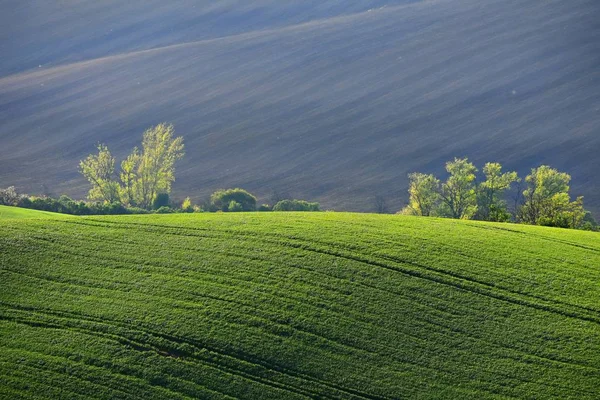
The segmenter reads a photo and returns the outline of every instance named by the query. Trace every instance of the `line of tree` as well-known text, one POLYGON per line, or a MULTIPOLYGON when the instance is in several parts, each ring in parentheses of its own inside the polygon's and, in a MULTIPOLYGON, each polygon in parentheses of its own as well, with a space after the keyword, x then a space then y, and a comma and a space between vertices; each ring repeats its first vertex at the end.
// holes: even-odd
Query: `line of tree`
POLYGON ((244 190, 239 188, 223 190, 218 190, 210 196, 210 201, 202 206, 193 205, 188 196, 180 206, 172 203, 169 197, 172 184, 175 180, 175 163, 183 157, 184 153, 183 137, 174 137, 174 126, 167 124, 161 124, 144 131, 141 151, 134 147, 133 152, 121 162, 119 173, 115 170, 116 161, 106 145, 99 144, 97 154, 92 154, 80 162, 80 171, 91 185, 88 195, 89 201, 108 204, 120 204, 127 209, 137 208, 147 210, 153 210, 157 213, 207 211, 213 212, 268 211, 319 211, 319 203, 310 203, 300 200, 285 199, 272 207, 265 204, 257 207, 256 197, 244 190))
POLYGON ((516 172, 504 172, 500 163, 486 163, 483 168, 484 179, 478 183, 477 176, 478 169, 466 158, 456 158, 446 163, 447 179, 443 182, 432 174, 414 173, 409 174, 409 203, 400 213, 407 215, 444 217, 460 219, 472 219, 501 222, 510 221, 527 224, 582 229, 595 229, 598 225, 583 205, 583 197, 578 197, 572 202, 569 192, 571 176, 545 165, 532 169, 530 174, 525 177, 524 181, 519 178, 516 172), (516 188, 512 210, 508 206, 507 193, 514 184, 516 188))

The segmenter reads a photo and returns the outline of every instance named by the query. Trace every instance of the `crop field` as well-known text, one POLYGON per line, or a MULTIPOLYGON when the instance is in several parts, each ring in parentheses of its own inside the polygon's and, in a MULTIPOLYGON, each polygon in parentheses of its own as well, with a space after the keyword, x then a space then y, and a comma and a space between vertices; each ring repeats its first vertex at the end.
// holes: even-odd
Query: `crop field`
POLYGON ((66 215, 49 212, 34 210, 16 207, 12 207, 0 205, 0 220, 5 219, 14 219, 49 218, 67 218, 70 217, 66 215))
POLYGON ((0 220, 0 398, 5 399, 189 399, 196 398, 295 399, 490 398, 597 399, 600 388, 600 234, 536 227, 449 220, 342 213, 213 214, 82 217, 42 220, 0 220))

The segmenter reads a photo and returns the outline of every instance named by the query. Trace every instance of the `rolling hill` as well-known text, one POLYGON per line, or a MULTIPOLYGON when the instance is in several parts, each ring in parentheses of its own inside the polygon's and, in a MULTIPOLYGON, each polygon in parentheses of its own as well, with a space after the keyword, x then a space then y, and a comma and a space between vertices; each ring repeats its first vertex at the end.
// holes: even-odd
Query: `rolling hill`
POLYGON ((71 216, 68 215, 36 210, 22 208, 16 207, 12 207, 0 205, 0 219, 39 219, 52 218, 59 219, 68 218, 71 216))
POLYGON ((250 213, 66 218, 61 220, 2 220, 0 227, 0 397, 14 399, 70 398, 173 399, 209 398, 288 399, 494 398, 595 399, 600 389, 600 242, 596 233, 514 225, 406 217, 329 213, 250 213))
POLYGON ((11 0, 0 4, 0 42, 5 55, 0 62, 0 186, 16 185, 23 191, 40 192, 43 185, 56 194, 85 195, 86 185, 77 172, 77 162, 94 150, 94 143, 106 142, 120 158, 138 144, 144 128, 163 121, 173 122, 187 143, 187 156, 180 166, 174 195, 200 198, 220 187, 242 186, 266 200, 275 191, 322 202, 325 209, 373 210, 375 195, 383 195, 396 210, 406 198, 406 174, 414 170, 443 174, 443 162, 456 156, 468 156, 480 166, 487 161, 498 161, 522 174, 543 162, 572 174, 574 194, 584 195, 590 208, 600 212, 600 184, 595 174, 600 168, 600 56, 600 3, 593 0, 491 0, 383 1, 347 2, 337 1, 279 2, 272 0, 253 2, 134 1, 26 2, 11 0))

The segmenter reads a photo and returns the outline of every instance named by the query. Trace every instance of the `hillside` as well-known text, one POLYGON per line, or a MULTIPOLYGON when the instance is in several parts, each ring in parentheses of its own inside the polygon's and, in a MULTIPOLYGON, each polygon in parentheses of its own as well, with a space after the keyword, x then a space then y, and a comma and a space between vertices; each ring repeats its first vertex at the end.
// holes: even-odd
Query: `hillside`
POLYGON ((600 389, 600 241, 597 233, 524 226, 392 216, 327 213, 253 213, 69 218, 62 220, 3 220, 0 224, 0 398, 173 399, 209 398, 286 399, 496 398, 595 399, 600 389))
POLYGON ((68 218, 71 216, 49 212, 28 209, 16 207, 12 207, 0 205, 0 220, 5 219, 35 219, 56 218, 60 219, 64 218, 68 218))
POLYGON ((2 45, 7 54, 0 67, 0 186, 16 185, 23 191, 40 192, 44 183, 51 192, 83 197, 87 187, 77 172, 77 162, 93 150, 96 142, 105 142, 121 157, 137 144, 145 127, 164 121, 173 122, 187 143, 187 156, 180 166, 174 195, 200 198, 221 187, 243 186, 265 200, 275 191, 322 202, 325 209, 373 210, 375 195, 384 195, 396 210, 406 198, 406 173, 417 170, 442 174, 443 162, 456 156, 468 156, 480 166, 487 161, 498 161, 522 174, 544 162, 574 175, 574 194, 584 195, 591 209, 600 212, 600 185, 594 173, 599 170, 600 48, 599 2, 591 0, 558 1, 505 0, 365 1, 351 7, 343 1, 278 2, 273 0, 250 2, 134 1, 118 7, 116 2, 77 2, 66 9, 63 3, 34 1, 35 6, 11 0, 0 5, 2 45))

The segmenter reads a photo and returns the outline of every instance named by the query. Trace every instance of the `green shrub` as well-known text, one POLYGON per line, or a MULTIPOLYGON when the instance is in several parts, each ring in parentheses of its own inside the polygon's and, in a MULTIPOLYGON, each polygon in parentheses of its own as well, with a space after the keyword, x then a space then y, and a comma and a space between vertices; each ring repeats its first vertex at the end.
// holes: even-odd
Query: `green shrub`
POLYGON ((240 212, 244 211, 242 205, 234 200, 233 200, 229 203, 227 211, 232 212, 240 212))
POLYGON ((309 202, 302 200, 281 200, 273 207, 273 211, 320 211, 320 207, 319 203, 315 202, 309 202))
POLYGON ((243 208, 239 211, 256 211, 256 197, 244 190, 239 188, 234 189, 222 190, 215 191, 211 196, 211 206, 213 210, 230 211, 229 207, 232 201, 237 203, 243 208))
POLYGON ((127 213, 130 214, 148 214, 149 212, 149 211, 142 208, 136 207, 128 207, 127 209, 127 213))
POLYGON ((162 207, 167 207, 170 205, 170 201, 169 194, 167 193, 158 193, 155 198, 153 202, 152 207, 154 210, 158 210, 162 207))
POLYGON ((166 206, 162 206, 156 210, 155 211, 156 214, 166 214, 173 213, 173 209, 170 207, 166 206))
POLYGON ((183 202, 181 207, 181 211, 185 213, 190 213, 194 212, 194 207, 191 202, 190 197, 186 197, 183 202))
POLYGON ((263 204, 258 207, 257 211, 264 212, 272 211, 272 207, 270 205, 266 204, 263 204))

